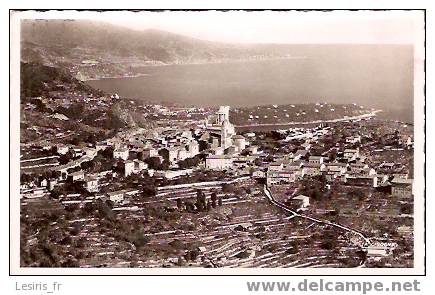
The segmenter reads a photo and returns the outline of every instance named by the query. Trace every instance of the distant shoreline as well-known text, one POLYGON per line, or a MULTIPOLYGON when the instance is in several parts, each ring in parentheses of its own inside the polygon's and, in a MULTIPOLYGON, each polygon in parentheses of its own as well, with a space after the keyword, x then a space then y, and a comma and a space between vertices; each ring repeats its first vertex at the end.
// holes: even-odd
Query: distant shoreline
POLYGON ((140 74, 129 75, 115 76, 102 77, 87 79, 83 79, 79 81, 85 82, 90 81, 98 81, 104 79, 113 79, 130 78, 134 78, 146 76, 149 76, 149 74, 142 73, 140 74))
MULTIPOLYGON (((252 59, 240 59, 230 60, 202 62, 178 63, 159 63, 143 65, 136 68, 150 68, 154 67, 177 66, 182 66, 199 65, 220 64, 243 63, 263 61, 286 60, 299 60, 306 59, 306 56, 291 56, 287 57, 276 57, 272 58, 252 59)), ((150 74, 142 73, 137 73, 139 74, 127 75, 129 74, 123 75, 110 76, 104 77, 99 77, 80 80, 83 82, 90 81, 95 81, 105 79, 133 78, 147 76, 150 74)))

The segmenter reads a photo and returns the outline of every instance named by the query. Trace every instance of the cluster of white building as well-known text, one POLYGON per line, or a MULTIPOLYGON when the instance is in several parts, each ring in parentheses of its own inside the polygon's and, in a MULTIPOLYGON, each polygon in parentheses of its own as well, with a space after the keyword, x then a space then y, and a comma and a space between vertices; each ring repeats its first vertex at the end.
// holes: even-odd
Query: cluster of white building
POLYGON ((293 154, 288 155, 287 160, 275 162, 269 165, 266 175, 268 185, 283 183, 292 183, 306 176, 310 177, 315 176, 324 175, 327 181, 331 181, 338 180, 343 182, 347 182, 357 180, 363 182, 363 179, 372 186, 376 188, 379 175, 377 175, 375 169, 369 167, 369 165, 360 161, 359 149, 346 149, 343 154, 343 161, 328 162, 327 157, 321 156, 309 156, 308 151, 300 150, 293 154))
POLYGON ((391 185, 392 194, 403 197, 412 195, 412 179, 408 179, 408 173, 386 173, 381 168, 389 164, 385 163, 379 165, 379 171, 367 164, 364 156, 360 155, 358 147, 357 149, 345 149, 342 153, 340 160, 336 160, 329 162, 327 157, 321 156, 309 156, 308 150, 300 150, 293 154, 289 154, 285 160, 275 161, 269 165, 266 172, 256 171, 255 177, 265 177, 268 186, 286 183, 293 183, 307 176, 311 177, 316 176, 324 175, 328 182, 338 181, 345 184, 358 186, 373 187, 375 188, 381 186, 391 185))

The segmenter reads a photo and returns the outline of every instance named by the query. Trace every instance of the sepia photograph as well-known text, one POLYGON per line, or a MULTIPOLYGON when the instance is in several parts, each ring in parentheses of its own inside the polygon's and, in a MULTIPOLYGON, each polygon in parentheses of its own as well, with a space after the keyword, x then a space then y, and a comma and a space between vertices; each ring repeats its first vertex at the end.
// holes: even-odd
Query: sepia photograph
POLYGON ((10 266, 13 274, 88 274, 93 275, 172 274, 246 274, 363 275, 424 274, 425 267, 425 10, 109 10, 103 11, 81 10, 10 11, 10 109, 10 179, 10 266))

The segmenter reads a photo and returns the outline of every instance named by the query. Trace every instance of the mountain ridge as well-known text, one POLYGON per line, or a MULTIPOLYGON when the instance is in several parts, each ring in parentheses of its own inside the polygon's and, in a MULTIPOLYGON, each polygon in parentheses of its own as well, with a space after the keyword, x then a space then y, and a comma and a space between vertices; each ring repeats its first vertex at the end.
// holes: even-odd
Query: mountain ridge
POLYGON ((169 32, 153 29, 139 31, 106 23, 84 20, 23 20, 21 26, 22 62, 38 62, 45 65, 66 67, 76 76, 85 79, 112 76, 134 75, 134 69, 138 66, 169 64, 204 63, 257 58, 271 58, 287 56, 289 51, 278 46, 252 45, 231 44, 202 40, 169 32))
MULTIPOLYGON (((275 59, 282 58, 299 58, 317 54, 316 49, 321 45, 311 44, 288 44, 260 43, 256 44, 234 43, 227 43, 204 40, 156 29, 136 30, 107 23, 88 20, 23 20, 21 24, 21 61, 26 62, 36 62, 51 66, 65 67, 74 75, 81 80, 97 79, 108 77, 119 77, 136 75, 139 67, 154 65, 193 64, 275 59)), ((367 48, 371 51, 378 46, 390 46, 395 52, 397 45, 379 45, 359 44, 358 48, 349 44, 346 46, 353 46, 351 50, 353 54, 364 54, 367 48)), ((333 50, 338 44, 323 44, 321 49, 326 52, 333 50)))

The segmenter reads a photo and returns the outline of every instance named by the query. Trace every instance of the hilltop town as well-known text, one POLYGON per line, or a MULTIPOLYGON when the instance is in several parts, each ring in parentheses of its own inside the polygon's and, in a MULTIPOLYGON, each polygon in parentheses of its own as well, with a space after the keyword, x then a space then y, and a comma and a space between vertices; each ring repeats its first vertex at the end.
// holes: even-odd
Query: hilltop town
POLYGON ((150 104, 88 89, 75 80, 65 80, 44 82, 45 92, 22 92, 21 111, 20 189, 21 211, 21 265, 51 267, 395 267, 413 267, 413 126, 408 123, 378 119, 376 111, 356 105, 332 105, 320 102, 312 105, 272 105, 253 108, 203 108, 150 104), (276 123, 280 128, 269 128, 276 123))

